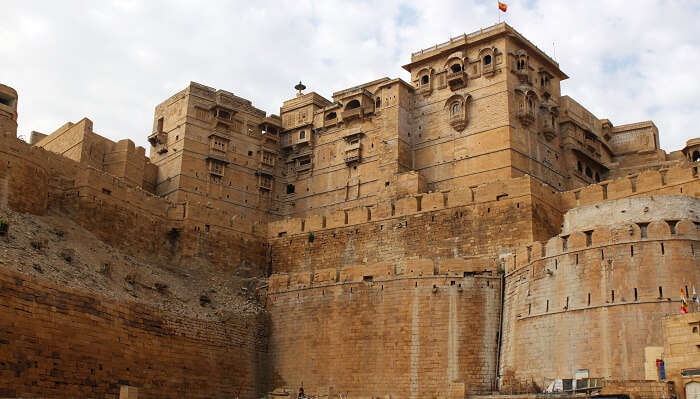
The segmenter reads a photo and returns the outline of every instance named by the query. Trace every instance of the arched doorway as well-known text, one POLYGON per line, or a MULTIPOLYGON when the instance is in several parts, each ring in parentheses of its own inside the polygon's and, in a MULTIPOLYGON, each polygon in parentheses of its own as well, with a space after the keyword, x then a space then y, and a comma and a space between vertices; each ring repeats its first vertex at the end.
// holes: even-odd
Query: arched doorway
POLYGON ((700 382, 690 382, 685 386, 686 398, 687 399, 700 399, 700 382))

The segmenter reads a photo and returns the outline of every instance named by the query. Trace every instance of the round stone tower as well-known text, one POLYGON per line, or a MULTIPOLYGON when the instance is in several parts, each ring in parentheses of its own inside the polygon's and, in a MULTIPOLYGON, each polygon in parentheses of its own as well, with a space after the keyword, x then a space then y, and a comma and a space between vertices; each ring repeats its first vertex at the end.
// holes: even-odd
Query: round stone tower
POLYGON ((17 131, 17 106, 18 96, 16 91, 12 88, 6 85, 0 84, 0 136, 11 136, 16 137, 17 131))

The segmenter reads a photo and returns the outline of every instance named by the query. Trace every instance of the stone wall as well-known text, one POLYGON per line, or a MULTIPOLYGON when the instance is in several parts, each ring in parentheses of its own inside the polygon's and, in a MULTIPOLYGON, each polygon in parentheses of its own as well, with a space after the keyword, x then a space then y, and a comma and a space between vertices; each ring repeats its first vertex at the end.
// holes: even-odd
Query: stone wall
POLYGON ((500 278, 493 272, 463 272, 470 269, 458 268, 459 272, 445 270, 435 276, 432 261, 416 261, 409 269, 402 271, 393 264, 382 264, 354 273, 358 268, 320 270, 312 277, 309 273, 272 278, 268 304, 271 316, 270 365, 274 387, 288 387, 293 393, 302 383, 307 394, 371 397, 447 397, 452 390, 471 393, 490 392, 495 381, 495 366, 498 341, 500 294, 500 278))
POLYGON ((245 275, 261 275, 265 272, 266 252, 262 238, 265 233, 265 226, 247 215, 227 213, 201 202, 175 203, 154 195, 119 178, 11 137, 2 137, 0 141, 0 206, 6 205, 18 211, 42 214, 49 208, 72 218, 106 242, 139 256, 161 256, 178 263, 196 256, 206 260, 219 269, 235 272, 240 271, 245 275))
POLYGON ((0 397, 34 397, 57 398, 78 397, 117 398, 121 384, 139 387, 139 398, 232 398, 258 398, 268 389, 265 368, 267 352, 267 331, 265 317, 256 315, 246 316, 234 315, 224 321, 203 321, 165 313, 157 309, 134 303, 120 303, 58 286, 43 280, 37 280, 0 268, 0 397))
POLYGON ((663 347, 662 317, 679 312, 678 290, 682 287, 700 286, 700 236, 696 219, 675 221, 656 220, 571 232, 553 238, 545 244, 535 243, 506 258, 506 285, 503 317, 504 325, 500 375, 513 374, 518 379, 533 379, 541 385, 547 379, 572 377, 577 369, 588 369, 591 377, 625 380, 640 380, 645 378, 645 347, 663 347))
POLYGON ((372 208, 357 208, 333 213, 327 217, 315 216, 304 219, 289 219, 271 224, 268 231, 273 272, 294 272, 386 261, 403 263, 419 257, 432 259, 438 264, 443 260, 491 254, 525 243, 533 239, 534 210, 547 201, 536 198, 537 193, 546 196, 546 192, 531 189, 531 185, 539 185, 528 177, 477 187, 473 193, 469 190, 404 197, 393 202, 383 202, 372 208))

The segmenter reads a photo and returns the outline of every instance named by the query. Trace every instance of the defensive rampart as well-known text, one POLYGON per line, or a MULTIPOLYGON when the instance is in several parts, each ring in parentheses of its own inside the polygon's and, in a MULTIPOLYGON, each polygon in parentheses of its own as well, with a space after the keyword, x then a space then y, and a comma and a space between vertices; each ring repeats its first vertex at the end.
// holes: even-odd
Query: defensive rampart
POLYGON ((265 272, 266 254, 262 238, 265 234, 265 225, 244 215, 233 215, 200 203, 174 203, 145 191, 109 174, 8 136, 2 136, 0 140, 0 205, 7 205, 19 211, 42 214, 50 208, 72 218, 107 242, 135 254, 164 257, 177 262, 197 256, 207 260, 219 268, 249 275, 261 275, 265 272))
POLYGON ((86 397, 117 397, 121 384, 139 387, 139 398, 202 398, 225 397, 258 398, 269 389, 266 376, 267 336, 266 319, 261 315, 231 315, 224 321, 205 321, 169 314, 150 307, 134 303, 120 303, 57 286, 44 280, 35 280, 0 267, 0 389, 0 397, 44 397, 49 398, 86 397))
MULTIPOLYGON (((645 367, 655 371, 655 359, 645 359, 645 353, 651 353, 663 346, 661 320, 666 315, 679 312, 680 289, 687 290, 700 285, 700 221, 695 215, 692 219, 658 220, 650 213, 648 218, 640 218, 639 222, 579 231, 570 231, 549 240, 546 244, 536 243, 522 248, 505 258, 506 278, 503 319, 504 323, 500 375, 513 377, 517 380, 531 380, 540 386, 555 378, 572 378, 577 370, 588 369, 590 376, 621 380, 646 380, 645 367)), ((662 201, 662 195, 648 200, 662 201)), ((594 225, 598 218, 592 217, 589 222, 594 225)))
POLYGON ((430 259, 415 259, 402 266, 389 263, 333 268, 289 275, 272 275, 267 306, 271 315, 271 368, 274 386, 294 389, 303 383, 306 394, 361 397, 445 397, 458 392, 478 393, 490 391, 494 385, 498 342, 500 295, 500 281, 495 260, 489 259, 458 260, 450 263, 444 262, 438 269, 430 259))
POLYGON ((380 202, 375 206, 336 212, 327 217, 320 215, 302 219, 290 219, 272 223, 268 228, 273 272, 285 273, 316 270, 323 268, 382 262, 391 262, 402 265, 410 259, 429 258, 439 265, 444 260, 494 254, 540 237, 548 237, 557 233, 560 223, 555 222, 556 228, 536 226, 540 219, 549 219, 548 215, 561 216, 551 202, 555 194, 529 177, 488 184, 471 189, 403 197, 393 201, 380 202))

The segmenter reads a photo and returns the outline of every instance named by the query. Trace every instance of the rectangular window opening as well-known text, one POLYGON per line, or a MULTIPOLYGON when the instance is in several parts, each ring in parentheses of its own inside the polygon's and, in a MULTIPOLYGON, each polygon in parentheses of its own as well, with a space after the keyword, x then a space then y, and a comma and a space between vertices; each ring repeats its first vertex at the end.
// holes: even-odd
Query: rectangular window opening
POLYGON ((637 288, 634 288, 634 301, 637 301, 638 299, 638 292, 637 288))
POLYGON ((641 234, 641 238, 647 238, 647 230, 649 223, 638 223, 638 225, 640 228, 641 234))
POLYGON ((590 306, 591 304, 591 295, 592 294, 588 293, 587 298, 587 305, 590 306))

